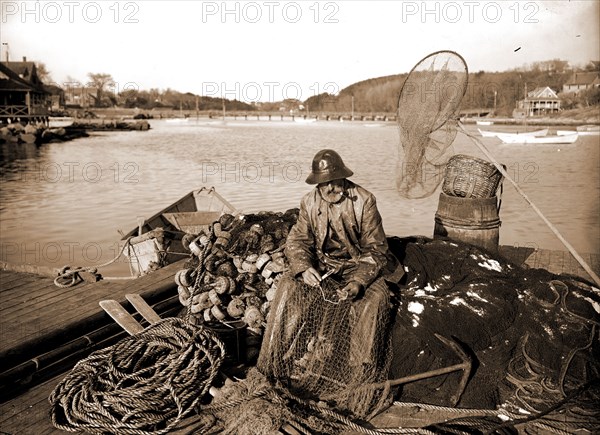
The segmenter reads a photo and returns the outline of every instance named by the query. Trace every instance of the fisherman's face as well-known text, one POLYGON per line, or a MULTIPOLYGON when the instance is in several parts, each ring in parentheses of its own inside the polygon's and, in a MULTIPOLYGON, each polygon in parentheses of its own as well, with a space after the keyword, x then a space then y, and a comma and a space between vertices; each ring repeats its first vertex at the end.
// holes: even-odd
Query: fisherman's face
POLYGON ((325 183, 321 183, 317 185, 317 187, 321 195, 324 200, 330 203, 336 203, 340 201, 344 196, 345 184, 345 179, 337 179, 325 183))

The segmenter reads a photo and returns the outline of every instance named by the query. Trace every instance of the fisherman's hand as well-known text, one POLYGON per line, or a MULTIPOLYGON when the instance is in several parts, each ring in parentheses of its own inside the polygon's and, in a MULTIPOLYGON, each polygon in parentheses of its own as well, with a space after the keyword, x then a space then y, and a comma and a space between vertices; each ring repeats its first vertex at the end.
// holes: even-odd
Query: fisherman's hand
POLYGON ((352 300, 356 298, 362 288, 362 285, 355 281, 351 281, 345 286, 341 289, 337 291, 340 300, 344 300, 348 299, 352 300))
POLYGON ((302 273, 302 277, 305 284, 312 286, 316 286, 320 284, 321 280, 321 276, 317 270, 312 267, 310 267, 302 273))

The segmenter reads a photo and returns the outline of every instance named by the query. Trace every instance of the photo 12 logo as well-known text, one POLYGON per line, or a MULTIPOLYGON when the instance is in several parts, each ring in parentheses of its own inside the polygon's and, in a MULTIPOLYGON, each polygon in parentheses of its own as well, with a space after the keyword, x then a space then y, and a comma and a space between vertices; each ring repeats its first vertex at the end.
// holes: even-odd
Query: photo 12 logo
POLYGON ((76 183, 80 182, 95 183, 103 182, 122 183, 139 183, 139 165, 134 162, 129 162, 123 163, 115 162, 108 166, 104 166, 97 162, 48 162, 33 166, 29 171, 21 174, 21 180, 49 183, 76 183))
POLYGON ((279 2, 275 1, 257 2, 223 1, 219 2, 202 2, 202 23, 218 22, 223 23, 275 23, 279 22, 292 23, 297 23, 301 21, 310 21, 316 23, 334 24, 339 22, 338 18, 339 6, 338 2, 279 2))
POLYGON ((207 81, 202 83, 202 95, 215 98, 220 97, 233 100, 243 101, 248 103, 267 102, 272 102, 288 100, 298 100, 302 101, 311 96, 316 96, 322 94, 337 95, 340 91, 338 83, 333 82, 327 82, 323 84, 316 82, 307 87, 308 91, 300 84, 296 82, 288 82, 284 83, 275 81, 263 82, 250 82, 244 83, 236 82, 232 83, 207 81))
MULTIPOLYGON (((115 258, 122 250, 117 241, 109 246, 94 242, 89 242, 85 243, 65 241, 60 242, 56 241, 52 241, 43 243, 35 241, 27 242, 4 242, 0 244, 0 260, 18 264, 32 264, 47 263, 55 265, 70 264, 82 260, 89 263, 96 263, 102 259, 105 255, 115 258)), ((128 261, 125 257, 120 261, 128 261)))
POLYGON ((303 175, 302 166, 296 162, 275 162, 271 161, 255 162, 224 162, 209 161, 201 163, 201 177, 202 183, 215 182, 255 183, 264 182, 273 183, 276 179, 291 183, 298 182, 303 179, 303 175))
POLYGON ((19 19, 23 24, 32 22, 39 23, 74 23, 82 21, 88 23, 97 23, 103 20, 118 23, 134 24, 139 22, 138 14, 140 10, 139 3, 130 1, 124 2, 93 2, 66 1, 62 2, 48 1, 22 2, 10 1, 0 1, 1 23, 7 23, 9 19, 19 19))
POLYGON ((481 21, 487 23, 496 23, 502 20, 510 20, 516 23, 538 23, 536 16, 540 9, 540 5, 536 2, 530 1, 517 1, 511 2, 503 1, 402 1, 401 16, 402 23, 416 22, 425 23, 473 23, 481 21))

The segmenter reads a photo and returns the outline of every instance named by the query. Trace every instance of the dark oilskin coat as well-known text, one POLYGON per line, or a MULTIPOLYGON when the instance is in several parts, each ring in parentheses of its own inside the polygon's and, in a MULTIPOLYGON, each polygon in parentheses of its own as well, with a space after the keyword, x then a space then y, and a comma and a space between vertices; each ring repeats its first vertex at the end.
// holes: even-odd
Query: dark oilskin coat
POLYGON ((345 269, 351 272, 349 276, 344 275, 348 281, 356 281, 366 289, 382 272, 392 272, 396 266, 395 257, 390 254, 380 215, 374 195, 358 185, 346 180, 345 196, 338 204, 331 204, 322 199, 317 187, 302 197, 298 221, 291 229, 287 239, 285 253, 289 263, 292 276, 297 276, 312 266, 321 273, 340 264, 339 260, 331 259, 324 250, 328 235, 328 221, 330 213, 339 214, 340 219, 334 219, 332 224, 336 226, 342 243, 346 248, 351 258, 344 262, 345 269), (332 207, 338 207, 337 211, 331 211, 332 207))

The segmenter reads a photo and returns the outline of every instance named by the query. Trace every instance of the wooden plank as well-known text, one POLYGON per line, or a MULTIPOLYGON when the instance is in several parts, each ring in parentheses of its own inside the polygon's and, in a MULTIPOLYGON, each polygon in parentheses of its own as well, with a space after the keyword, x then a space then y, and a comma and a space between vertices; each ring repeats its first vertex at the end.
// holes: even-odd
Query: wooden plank
POLYGON ((75 287, 66 289, 55 286, 52 282, 49 284, 38 285, 26 288, 21 295, 19 295, 7 301, 3 300, 0 306, 2 310, 7 309, 13 310, 23 306, 36 304, 37 302, 50 300, 50 299, 70 294, 74 291, 78 291, 80 289, 75 287))
POLYGON ((42 281, 31 282, 19 287, 10 290, 6 293, 3 293, 1 299, 1 305, 8 307, 13 306, 21 302, 25 302, 33 297, 49 293, 58 288, 51 280, 46 282, 42 281))
POLYGON ((29 390, 22 395, 15 399, 4 403, 0 405, 0 432, 10 434, 19 434, 24 433, 37 434, 48 430, 52 430, 46 433, 61 433, 58 429, 54 428, 51 422, 48 412, 50 408, 48 398, 50 394, 63 377, 63 374, 45 382, 29 390))
MULTIPOLYGON (((173 279, 176 271, 182 268, 185 259, 132 281, 126 280, 102 281, 94 283, 81 283, 71 288, 63 289, 64 293, 56 293, 46 306, 28 306, 19 310, 0 310, 0 350, 5 351, 24 342, 30 341, 62 328, 71 323, 79 321, 102 312, 97 301, 109 298, 125 301, 125 293, 141 293, 168 286, 175 285, 173 279)), ((61 290, 57 286, 55 292, 61 290)))
POLYGON ((144 328, 115 300, 104 300, 99 302, 100 306, 127 332, 132 335, 142 332, 144 328))
POLYGON ((62 289, 55 286, 54 291, 33 297, 17 306, 13 307, 10 312, 12 317, 21 317, 25 318, 30 315, 37 316, 41 315, 47 318, 51 318, 54 312, 61 309, 67 303, 73 300, 77 300, 80 305, 85 305, 93 293, 85 286, 62 289))
POLYGON ((22 287, 24 283, 25 284, 29 284, 36 281, 40 279, 41 278, 25 276, 18 279, 11 280, 11 282, 7 283, 2 282, 2 292, 4 291, 22 287))
POLYGON ((151 324, 159 323, 161 320, 160 316, 153 310, 139 294, 126 294, 126 298, 142 316, 143 318, 151 324))

